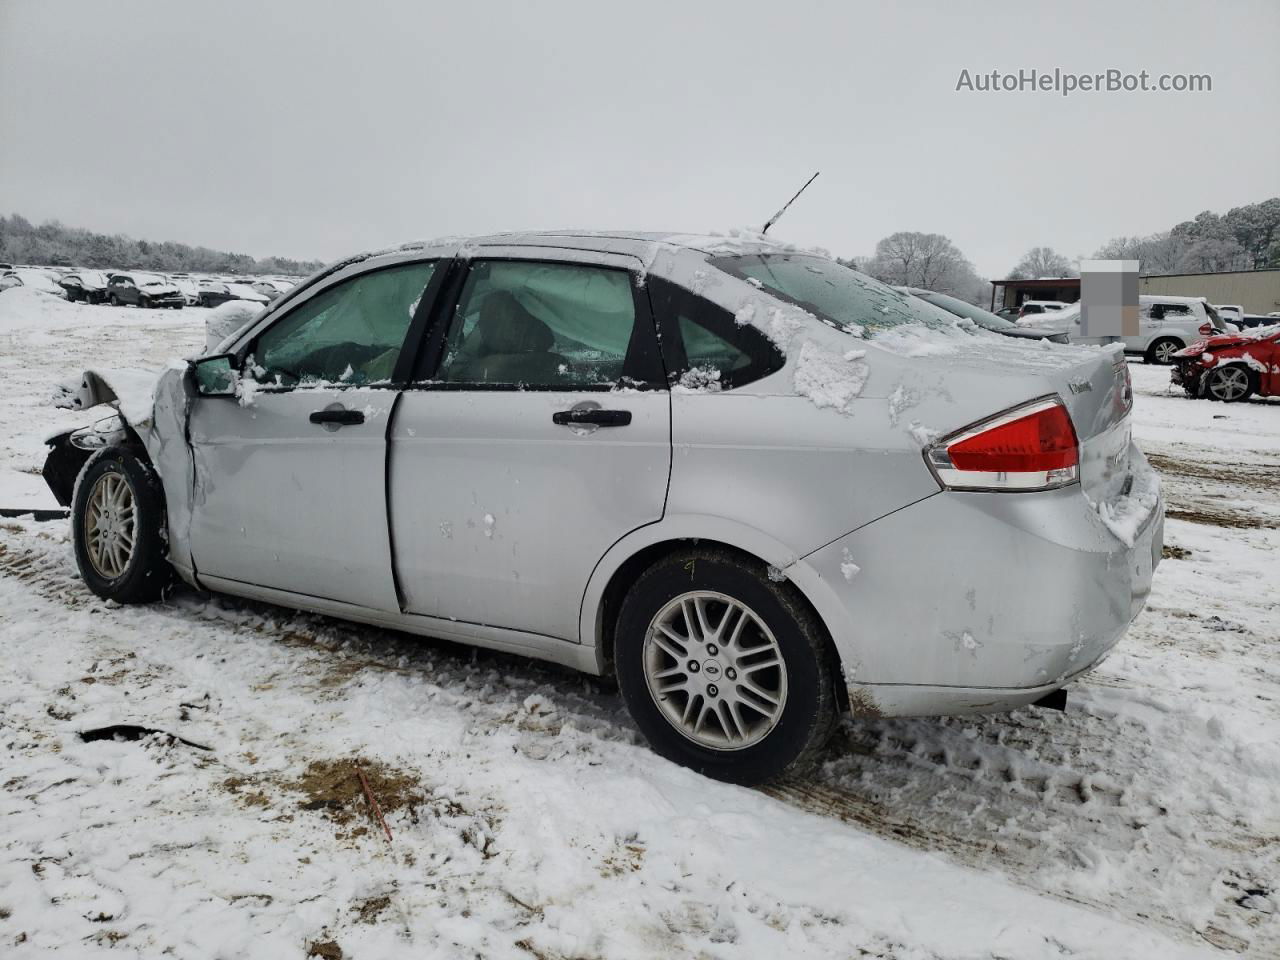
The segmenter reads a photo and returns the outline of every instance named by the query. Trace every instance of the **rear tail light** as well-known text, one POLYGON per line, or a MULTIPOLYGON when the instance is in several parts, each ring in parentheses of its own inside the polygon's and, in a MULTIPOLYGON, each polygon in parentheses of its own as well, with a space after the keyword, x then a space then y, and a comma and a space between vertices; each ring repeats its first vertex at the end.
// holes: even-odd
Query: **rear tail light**
POLYGON ((925 450, 926 462, 943 487, 963 490, 1030 491, 1052 489, 1077 481, 1079 477, 1078 439, 1066 408, 1058 398, 1050 397, 1024 404, 936 442, 925 450))
POLYGON ((1213 327, 1211 323, 1207 322, 1199 326, 1198 331, 1201 336, 1208 337, 1213 333, 1213 327))

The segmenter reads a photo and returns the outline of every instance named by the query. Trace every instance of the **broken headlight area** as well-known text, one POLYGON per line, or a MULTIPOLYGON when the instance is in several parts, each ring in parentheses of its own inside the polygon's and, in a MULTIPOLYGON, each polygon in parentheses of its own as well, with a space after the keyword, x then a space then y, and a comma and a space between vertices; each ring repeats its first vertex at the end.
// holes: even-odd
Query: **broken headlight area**
POLYGON ((102 419, 89 426, 84 427, 72 432, 68 436, 68 443, 82 450, 93 451, 123 441, 126 437, 126 427, 122 418, 116 414, 102 419))

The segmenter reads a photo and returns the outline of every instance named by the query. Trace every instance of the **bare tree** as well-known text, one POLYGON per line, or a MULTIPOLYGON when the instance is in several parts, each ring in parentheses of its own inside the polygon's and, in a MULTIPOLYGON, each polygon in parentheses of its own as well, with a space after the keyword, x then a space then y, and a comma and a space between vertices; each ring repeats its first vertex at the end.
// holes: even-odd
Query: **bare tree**
POLYGON ((884 238, 877 243, 874 255, 862 263, 862 270, 891 285, 908 286, 967 296, 973 292, 970 288, 977 279, 972 266, 949 238, 941 234, 901 231, 884 238))
POLYGON ((1010 273, 1008 279, 1032 279, 1070 277, 1078 276, 1079 272, 1068 258, 1049 247, 1038 246, 1030 248, 1010 273))
POLYGON ((1146 236, 1117 237, 1105 244, 1094 253, 1095 259, 1128 260, 1139 260, 1139 270, 1143 275, 1169 273, 1177 270, 1186 245, 1167 231, 1146 236))

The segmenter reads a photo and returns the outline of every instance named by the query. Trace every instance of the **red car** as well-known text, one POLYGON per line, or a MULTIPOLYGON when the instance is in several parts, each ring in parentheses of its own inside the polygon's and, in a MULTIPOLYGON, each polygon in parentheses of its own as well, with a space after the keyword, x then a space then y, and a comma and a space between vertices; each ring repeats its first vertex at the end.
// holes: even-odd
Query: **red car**
POLYGON ((1232 402, 1245 400, 1255 393, 1261 396, 1280 396, 1280 323, 1250 329, 1243 332, 1220 335, 1197 341, 1173 354, 1172 380, 1183 387, 1189 396, 1232 402))

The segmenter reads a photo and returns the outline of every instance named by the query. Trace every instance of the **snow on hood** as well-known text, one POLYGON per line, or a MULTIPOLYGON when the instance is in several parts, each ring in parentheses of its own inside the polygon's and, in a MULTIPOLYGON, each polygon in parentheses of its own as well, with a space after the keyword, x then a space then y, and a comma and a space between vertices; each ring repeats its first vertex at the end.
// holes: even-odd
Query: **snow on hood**
POLYGON ((153 414, 155 387, 163 371, 128 368, 88 370, 82 374, 78 387, 58 406, 67 406, 73 409, 84 410, 105 403, 113 403, 130 426, 136 428, 150 424, 153 414))

